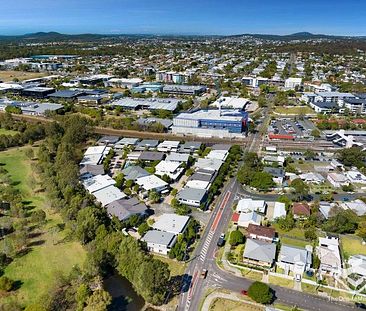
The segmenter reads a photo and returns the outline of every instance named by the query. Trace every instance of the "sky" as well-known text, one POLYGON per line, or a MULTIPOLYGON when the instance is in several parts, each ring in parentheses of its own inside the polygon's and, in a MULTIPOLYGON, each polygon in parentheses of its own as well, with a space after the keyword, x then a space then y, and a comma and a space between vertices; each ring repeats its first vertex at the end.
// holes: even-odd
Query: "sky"
POLYGON ((366 35, 366 0, 220 0, 99 0, 2 0, 0 6, 0 35, 12 35, 30 33, 41 31, 54 31, 71 34, 84 33, 119 34, 193 34, 224 35, 248 33, 279 34, 288 34, 305 31, 316 33, 339 35, 366 35))

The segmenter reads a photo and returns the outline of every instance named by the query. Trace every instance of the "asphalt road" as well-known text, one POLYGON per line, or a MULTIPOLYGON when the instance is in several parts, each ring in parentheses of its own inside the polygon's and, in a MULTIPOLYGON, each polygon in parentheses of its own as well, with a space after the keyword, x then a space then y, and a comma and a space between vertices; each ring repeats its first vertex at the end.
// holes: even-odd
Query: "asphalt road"
MULTIPOLYGON (((243 191, 243 189, 234 176, 225 186, 213 210, 211 217, 198 245, 195 250, 192 259, 188 265, 184 278, 179 303, 177 309, 180 311, 197 311, 201 301, 209 288, 226 289, 235 292, 239 292, 243 289, 247 289, 253 281, 242 277, 238 277, 226 271, 221 270, 216 264, 215 255, 218 249, 217 242, 221 234, 226 231, 233 212, 232 207, 234 202, 243 191), (203 269, 207 269, 208 273, 205 279, 201 278, 201 273, 203 269)), ((326 298, 276 286, 270 286, 275 292, 275 297, 276 301, 292 306, 296 306, 305 310, 318 311, 340 311, 357 309, 355 305, 336 301, 331 301, 326 298)), ((247 144, 246 149, 255 152, 259 145, 260 135, 252 135, 252 141, 247 144)))

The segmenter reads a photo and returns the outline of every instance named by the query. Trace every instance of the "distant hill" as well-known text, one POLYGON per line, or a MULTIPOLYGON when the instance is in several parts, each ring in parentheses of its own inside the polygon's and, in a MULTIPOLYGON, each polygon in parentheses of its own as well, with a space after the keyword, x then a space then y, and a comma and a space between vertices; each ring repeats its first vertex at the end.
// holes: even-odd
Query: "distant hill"
POLYGON ((135 34, 92 34, 88 33, 84 34, 64 34, 52 31, 50 32, 40 32, 21 35, 9 36, 0 35, 0 41, 4 42, 25 41, 29 42, 62 41, 93 41, 105 39, 113 40, 114 39, 125 39, 148 38, 175 38, 196 39, 212 37, 219 38, 231 38, 250 37, 265 40, 280 40, 282 41, 320 39, 366 39, 366 37, 336 36, 320 34, 313 34, 309 32, 300 32, 288 35, 255 34, 242 34, 226 36, 210 36, 196 35, 198 36, 190 35, 161 35, 135 34))
POLYGON ((260 34, 242 34, 231 36, 228 37, 249 37, 256 38, 264 40, 279 40, 283 41, 300 40, 306 40, 327 39, 357 39, 357 40, 361 39, 365 39, 366 37, 346 36, 327 35, 323 34, 315 34, 308 32, 300 32, 296 33, 287 35, 282 35, 260 34))

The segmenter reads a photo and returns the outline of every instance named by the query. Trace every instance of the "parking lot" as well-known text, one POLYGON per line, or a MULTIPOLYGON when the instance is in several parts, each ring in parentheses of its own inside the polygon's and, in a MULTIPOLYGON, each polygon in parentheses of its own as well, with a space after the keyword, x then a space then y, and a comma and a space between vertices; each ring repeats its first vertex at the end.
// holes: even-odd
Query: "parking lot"
POLYGON ((270 125, 268 131, 275 134, 286 135, 292 135, 298 138, 307 138, 311 136, 311 132, 315 127, 313 123, 309 120, 305 119, 303 120, 299 120, 287 118, 281 118, 276 120, 272 120, 270 125))

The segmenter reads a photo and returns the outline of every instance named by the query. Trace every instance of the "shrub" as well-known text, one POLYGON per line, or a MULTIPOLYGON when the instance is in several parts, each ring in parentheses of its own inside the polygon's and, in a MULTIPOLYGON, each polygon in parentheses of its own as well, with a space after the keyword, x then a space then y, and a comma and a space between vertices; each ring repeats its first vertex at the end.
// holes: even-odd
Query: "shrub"
POLYGON ((258 303, 264 304, 268 304, 272 301, 273 297, 272 291, 268 285, 264 283, 256 281, 249 287, 248 292, 248 296, 258 303))

